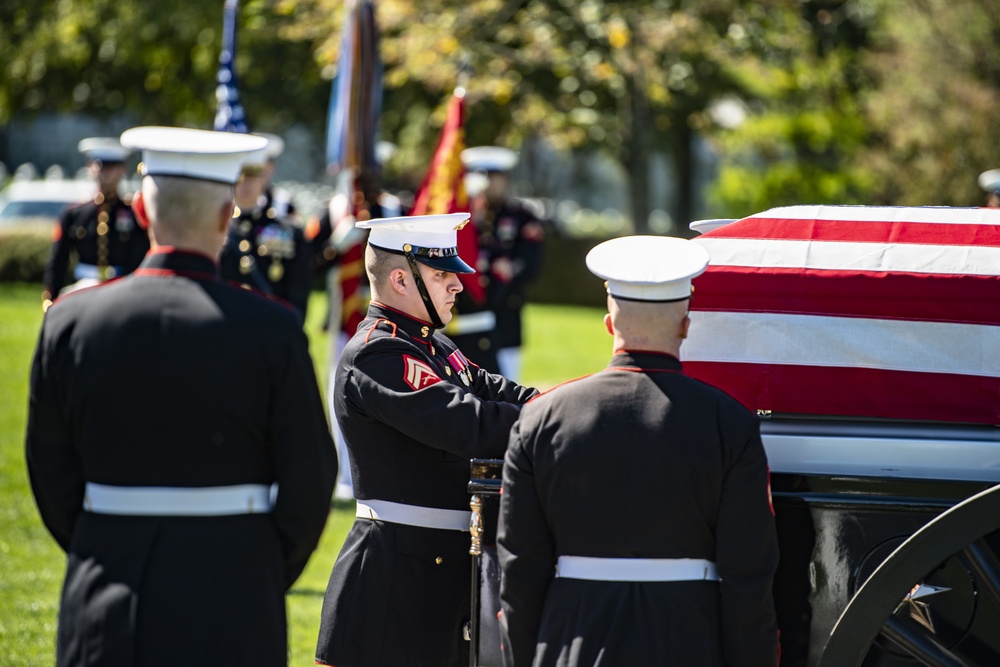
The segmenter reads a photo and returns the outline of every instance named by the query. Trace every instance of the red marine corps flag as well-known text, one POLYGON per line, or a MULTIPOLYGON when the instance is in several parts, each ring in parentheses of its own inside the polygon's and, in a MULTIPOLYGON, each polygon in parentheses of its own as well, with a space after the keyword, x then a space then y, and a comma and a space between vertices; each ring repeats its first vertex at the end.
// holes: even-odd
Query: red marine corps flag
POLYGON ((823 206, 797 206, 770 210, 712 230, 696 240, 711 254, 709 269, 694 282, 691 335, 682 348, 686 373, 726 390, 751 409, 796 414, 1000 424, 1000 210, 983 208, 823 206))
MULTIPOLYGON (((415 197, 410 215, 441 214, 463 212, 469 212, 469 203, 464 183, 465 170, 461 158, 461 153, 466 147, 464 123, 465 88, 457 87, 450 101, 445 124, 430 167, 415 197)), ((475 226, 470 224, 460 229, 458 235, 458 251, 461 258, 472 267, 477 267, 479 251, 478 235, 475 226)), ((477 274, 460 274, 459 279, 467 293, 478 303, 485 301, 485 290, 477 274)))

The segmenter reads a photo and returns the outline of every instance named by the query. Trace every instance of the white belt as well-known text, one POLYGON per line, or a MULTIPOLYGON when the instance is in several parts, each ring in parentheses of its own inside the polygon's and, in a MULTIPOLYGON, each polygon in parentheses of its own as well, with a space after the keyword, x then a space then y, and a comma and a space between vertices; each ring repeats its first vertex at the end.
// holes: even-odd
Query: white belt
POLYGON ((602 581, 654 582, 700 580, 721 581, 714 562, 703 559, 687 559, 600 558, 572 556, 558 556, 556 577, 602 581))
MULTIPOLYGON (((97 280, 102 279, 100 268, 96 265, 81 263, 77 263, 74 269, 74 275, 77 281, 86 279, 97 280)), ((113 266, 106 266, 107 273, 105 277, 110 278, 118 276, 121 272, 121 267, 113 266)))
POLYGON ((460 313, 456 314, 448 324, 445 331, 449 335, 461 335, 479 333, 491 331, 496 328, 496 316, 494 312, 490 311, 481 311, 481 312, 465 314, 460 313))
POLYGON ((420 527, 447 530, 455 530, 468 532, 470 529, 471 511, 439 509, 378 500, 357 501, 356 517, 420 527))
POLYGON ((266 513, 271 511, 271 487, 267 485, 250 484, 216 487, 132 487, 112 486, 87 482, 86 486, 83 507, 86 511, 99 514, 145 516, 214 516, 266 513))

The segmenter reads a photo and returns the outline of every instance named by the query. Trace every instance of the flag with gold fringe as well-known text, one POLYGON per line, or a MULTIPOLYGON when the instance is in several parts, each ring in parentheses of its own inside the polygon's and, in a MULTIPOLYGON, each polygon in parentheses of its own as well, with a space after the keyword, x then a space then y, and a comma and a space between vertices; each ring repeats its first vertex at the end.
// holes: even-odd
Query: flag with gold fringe
MULTIPOLYGON (((469 202, 464 183, 465 171, 460 155, 466 146, 465 133, 465 89, 458 86, 450 100, 445 123, 429 169, 415 197, 410 214, 415 215, 469 212, 469 202)), ((478 234, 475 225, 467 224, 458 233, 458 249, 460 257, 472 267, 477 267, 479 251, 478 234)), ((479 304, 485 301, 485 290, 477 274, 463 275, 459 276, 468 295, 479 304)))

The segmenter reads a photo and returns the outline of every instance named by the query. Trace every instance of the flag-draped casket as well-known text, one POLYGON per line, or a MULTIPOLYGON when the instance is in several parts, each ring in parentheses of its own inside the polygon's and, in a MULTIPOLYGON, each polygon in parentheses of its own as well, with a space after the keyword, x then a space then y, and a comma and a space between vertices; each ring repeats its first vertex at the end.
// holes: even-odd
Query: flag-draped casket
POLYGON ((769 210, 710 231, 694 240, 710 252, 709 269, 694 281, 691 334, 682 349, 686 373, 725 390, 751 409, 793 414, 1000 424, 1000 209, 927 207, 797 206, 769 210))

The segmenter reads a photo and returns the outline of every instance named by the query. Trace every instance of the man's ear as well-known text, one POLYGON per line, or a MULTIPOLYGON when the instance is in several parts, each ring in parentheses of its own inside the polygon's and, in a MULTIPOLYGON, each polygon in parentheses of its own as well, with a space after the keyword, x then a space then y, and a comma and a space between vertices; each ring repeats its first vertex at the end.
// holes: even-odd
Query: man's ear
POLYGON ((227 229, 234 212, 234 199, 229 199, 220 206, 218 217, 218 224, 217 231, 221 232, 225 232, 227 229))
POLYGON ((133 195, 130 205, 139 227, 144 230, 148 230, 149 226, 149 220, 147 215, 142 191, 140 190, 133 195))
POLYGON ((605 314, 604 319, 604 324, 607 331, 610 335, 614 336, 613 326, 610 314, 605 314))
POLYGON ((681 322, 680 327, 679 335, 682 340, 687 338, 691 321, 689 315, 685 315, 685 316, 681 322))
POLYGON ((407 272, 401 268, 396 268, 391 271, 389 277, 389 283, 393 290, 400 294, 405 294, 407 290, 407 272))

